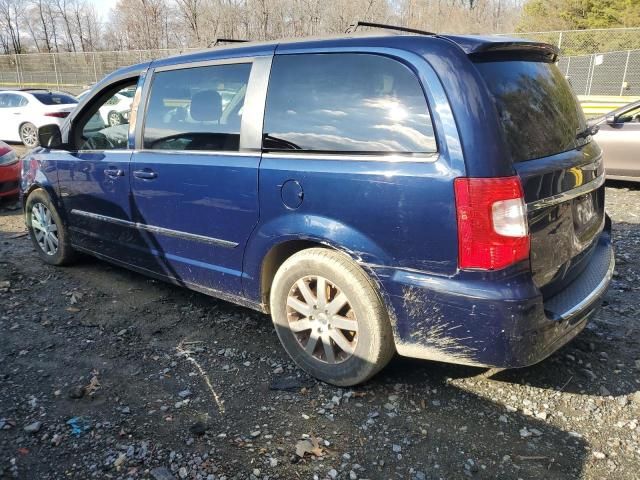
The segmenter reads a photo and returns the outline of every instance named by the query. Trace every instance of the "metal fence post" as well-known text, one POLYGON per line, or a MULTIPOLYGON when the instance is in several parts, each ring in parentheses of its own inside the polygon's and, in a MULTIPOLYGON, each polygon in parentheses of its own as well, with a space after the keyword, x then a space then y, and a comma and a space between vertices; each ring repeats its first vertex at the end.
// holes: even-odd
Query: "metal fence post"
POLYGON ((54 74, 55 76, 56 83, 58 90, 60 87, 60 83, 58 75, 57 67, 56 62, 56 56, 55 54, 51 54, 53 59, 54 74))
POLYGON ((597 54, 592 54, 590 57, 590 61, 587 80, 586 84, 586 88, 585 95, 590 95, 591 87, 593 76, 593 72, 595 68, 595 55, 597 54))
POLYGON ((567 77, 569 76, 571 61, 571 56, 567 57, 567 64, 565 76, 567 77))
POLYGON ((18 83, 18 87, 22 87, 22 85, 20 73, 19 62, 18 58, 18 54, 17 53, 13 56, 15 57, 16 71, 16 83, 18 83))
POLYGON ((561 50, 562 42, 563 38, 563 34, 562 30, 559 34, 558 46, 558 50, 561 50))
POLYGON ((94 79, 95 79, 94 83, 97 83, 98 81, 97 71, 96 64, 96 52, 93 52, 92 55, 93 65, 94 75, 94 79))
POLYGON ((624 92, 624 90, 629 63, 631 50, 628 50, 625 65, 622 81, 621 83, 620 96, 622 96, 624 92))

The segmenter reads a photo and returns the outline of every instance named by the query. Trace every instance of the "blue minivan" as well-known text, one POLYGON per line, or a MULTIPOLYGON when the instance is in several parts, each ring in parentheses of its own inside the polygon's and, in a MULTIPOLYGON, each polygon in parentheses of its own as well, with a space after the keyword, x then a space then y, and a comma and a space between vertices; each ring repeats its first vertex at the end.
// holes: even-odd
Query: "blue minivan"
POLYGON ((39 256, 49 264, 66 265, 82 252, 154 277, 270 314, 285 350, 301 368, 322 380, 342 387, 363 382, 383 368, 396 352, 404 356, 485 367, 512 368, 538 363, 578 334, 596 311, 612 277, 614 263, 609 220, 604 211, 604 175, 602 156, 568 83, 556 66, 557 50, 550 45, 502 37, 372 33, 235 45, 172 57, 120 69, 97 84, 63 125, 40 128, 40 146, 24 159, 21 185, 26 223, 39 256), (119 125, 101 124, 99 110, 119 91, 136 88, 130 112, 119 125))

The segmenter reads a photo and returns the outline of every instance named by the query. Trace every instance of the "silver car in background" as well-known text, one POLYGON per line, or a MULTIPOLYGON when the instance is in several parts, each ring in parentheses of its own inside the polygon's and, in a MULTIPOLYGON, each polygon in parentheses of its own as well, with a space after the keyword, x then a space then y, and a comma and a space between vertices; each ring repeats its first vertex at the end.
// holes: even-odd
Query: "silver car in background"
POLYGON ((636 101, 602 116, 589 121, 590 125, 597 125, 600 129, 594 138, 603 150, 607 178, 632 181, 640 181, 640 101, 636 101))

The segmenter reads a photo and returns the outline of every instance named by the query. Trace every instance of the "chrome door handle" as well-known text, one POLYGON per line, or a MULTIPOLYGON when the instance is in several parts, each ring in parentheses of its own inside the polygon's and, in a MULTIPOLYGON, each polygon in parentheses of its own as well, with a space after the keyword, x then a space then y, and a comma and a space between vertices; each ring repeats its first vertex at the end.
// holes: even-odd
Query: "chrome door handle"
POLYGON ((133 172, 133 174, 136 178, 145 179, 149 180, 157 178, 158 174, 157 173, 150 170, 137 170, 133 172))
POLYGON ((108 168, 104 170, 104 174, 107 176, 112 177, 117 177, 124 176, 125 174, 124 170, 115 168, 108 168))

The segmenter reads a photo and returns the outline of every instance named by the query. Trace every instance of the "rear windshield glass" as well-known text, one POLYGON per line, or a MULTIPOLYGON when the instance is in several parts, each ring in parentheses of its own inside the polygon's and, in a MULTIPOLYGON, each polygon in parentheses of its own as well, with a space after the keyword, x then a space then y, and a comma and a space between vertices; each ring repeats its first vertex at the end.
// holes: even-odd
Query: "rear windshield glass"
POLYGON ((529 61, 490 61, 475 63, 494 98, 498 110, 499 118, 513 161, 519 162, 548 156, 576 148, 576 135, 586 129, 586 123, 580 106, 569 84, 555 64, 529 61))
POLYGON ((61 93, 46 92, 48 93, 31 93, 37 100, 43 104, 47 105, 68 104, 74 104, 78 103, 78 100, 72 96, 61 93))

